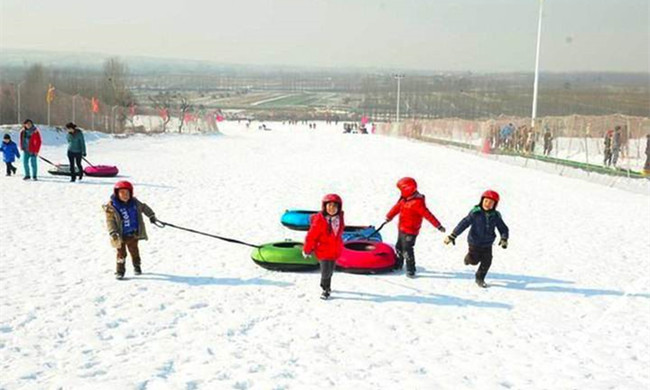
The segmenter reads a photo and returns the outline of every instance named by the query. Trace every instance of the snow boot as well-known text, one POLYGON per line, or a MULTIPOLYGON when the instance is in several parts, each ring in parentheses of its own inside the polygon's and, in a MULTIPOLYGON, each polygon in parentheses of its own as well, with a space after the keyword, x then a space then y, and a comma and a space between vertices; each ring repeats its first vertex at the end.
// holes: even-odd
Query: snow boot
POLYGON ((487 288, 488 286, 486 282, 482 279, 476 278, 475 281, 476 285, 482 288, 487 288))
POLYGON ((416 272, 416 268, 415 263, 414 261, 407 260, 406 263, 406 275, 411 278, 415 277, 416 272))
POLYGON ((327 300, 330 296, 330 290, 328 289, 326 289, 322 291, 320 298, 323 300, 327 300))
POLYGON ((23 180, 30 180, 30 177, 29 176, 25 176, 24 175, 23 180))
POLYGON ((141 275, 142 273, 141 264, 138 262, 134 262, 133 264, 134 270, 134 274, 137 275, 141 275))
POLYGON ((116 267, 115 277, 119 280, 123 279, 125 274, 125 263, 123 259, 120 263, 118 259, 118 261, 116 267))

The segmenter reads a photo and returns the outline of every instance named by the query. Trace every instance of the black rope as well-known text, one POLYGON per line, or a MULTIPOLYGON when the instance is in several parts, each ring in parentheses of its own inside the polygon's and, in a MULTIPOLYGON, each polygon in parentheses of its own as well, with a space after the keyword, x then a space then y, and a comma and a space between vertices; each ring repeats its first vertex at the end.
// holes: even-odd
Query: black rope
POLYGON ((49 164, 53 166, 58 167, 58 166, 47 159, 39 155, 38 157, 42 160, 49 164))
POLYGON ((255 248, 261 248, 261 246, 248 243, 234 239, 228 238, 207 233, 188 228, 182 227, 169 223, 158 220, 153 224, 158 227, 163 228, 167 226, 181 230, 218 239, 228 242, 232 243, 239 244, 255 248))
POLYGON ((95 167, 93 164, 84 157, 81 158, 92 167, 95 167))
POLYGON ((377 228, 372 232, 368 235, 364 237, 367 239, 369 238, 380 231, 388 222, 389 221, 385 221, 385 222, 381 224, 379 228, 377 228))

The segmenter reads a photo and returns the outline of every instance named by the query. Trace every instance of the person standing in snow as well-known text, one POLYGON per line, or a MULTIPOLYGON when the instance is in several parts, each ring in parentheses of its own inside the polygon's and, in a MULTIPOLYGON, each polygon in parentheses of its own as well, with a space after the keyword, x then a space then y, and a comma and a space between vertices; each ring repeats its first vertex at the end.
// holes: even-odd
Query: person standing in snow
POLYGON ((84 137, 82 132, 74 123, 70 122, 66 124, 66 128, 68 131, 67 139, 68 145, 68 149, 67 154, 69 162, 71 177, 71 182, 75 182, 76 176, 77 174, 75 168, 75 164, 79 172, 79 180, 81 180, 83 176, 83 168, 81 164, 81 159, 86 156, 86 147, 84 137))
POLYGON ((115 184, 113 192, 108 203, 103 206, 105 214, 107 227, 110 237, 112 246, 117 249, 116 270, 115 274, 117 279, 123 279, 125 272, 125 265, 127 253, 127 249, 131 256, 135 275, 139 275, 142 273, 141 264, 141 259, 138 246, 138 240, 148 240, 142 214, 148 217, 151 223, 156 223, 157 221, 154 211, 147 205, 141 202, 133 196, 133 185, 127 181, 120 181, 115 184))
POLYGON ((434 215, 428 209, 425 202, 425 196, 421 194, 417 191, 417 183, 412 177, 404 177, 397 182, 397 187, 400 191, 400 197, 398 201, 386 215, 386 223, 390 222, 399 213, 398 238, 395 246, 397 254, 397 261, 395 265, 395 269, 401 269, 406 261, 407 276, 411 277, 415 276, 416 271, 414 249, 415 242, 420 230, 424 218, 443 234, 445 229, 434 215))
POLYGON ((604 139, 604 160, 603 164, 606 166, 610 166, 612 162, 612 142, 613 134, 612 130, 610 130, 606 132, 604 139))
POLYGON ((470 226, 470 230, 468 237, 469 250, 464 259, 465 265, 480 265, 475 275, 475 281, 478 286, 483 288, 487 287, 485 279, 492 262, 492 246, 496 238, 495 228, 499 231, 501 238, 498 245, 505 249, 508 247, 509 229, 503 220, 501 215, 496 209, 500 199, 499 194, 492 190, 487 190, 482 194, 480 203, 473 208, 467 216, 460 221, 451 234, 444 239, 444 242, 447 246, 450 242, 455 245, 455 239, 470 226))
POLYGON ((23 180, 30 180, 30 165, 31 167, 31 177, 33 180, 37 180, 37 158, 41 145, 41 136, 39 131, 30 119, 26 119, 23 123, 23 128, 20 133, 20 148, 23 152, 23 163, 25 175, 23 180))
POLYGON ((344 214, 342 208, 342 200, 340 196, 336 194, 327 194, 322 200, 321 212, 312 215, 310 222, 310 227, 306 237, 302 255, 306 258, 314 253, 320 264, 321 274, 321 280, 320 285, 322 289, 321 299, 328 299, 331 293, 331 280, 334 270, 336 262, 342 252, 343 244, 342 236, 344 229, 344 214))
POLYGON ((543 154, 547 156, 549 156, 552 150, 553 145, 552 143, 553 139, 553 135, 549 127, 547 125, 545 128, 545 132, 543 137, 544 141, 544 149, 543 154))
POLYGON ((615 130, 613 137, 612 148, 612 164, 615 168, 617 165, 619 154, 621 152, 622 138, 622 133, 621 126, 617 126, 616 125, 615 130))
POLYGON ((13 165, 15 158, 20 158, 20 154, 17 146, 11 139, 10 133, 3 136, 3 141, 1 147, 0 145, 0 150, 3 154, 3 160, 6 165, 6 176, 11 176, 12 173, 15 174, 17 170, 13 165))
POLYGON ((646 175, 650 175, 650 134, 647 134, 646 139, 646 147, 645 151, 646 157, 646 161, 644 165, 644 172, 646 175))

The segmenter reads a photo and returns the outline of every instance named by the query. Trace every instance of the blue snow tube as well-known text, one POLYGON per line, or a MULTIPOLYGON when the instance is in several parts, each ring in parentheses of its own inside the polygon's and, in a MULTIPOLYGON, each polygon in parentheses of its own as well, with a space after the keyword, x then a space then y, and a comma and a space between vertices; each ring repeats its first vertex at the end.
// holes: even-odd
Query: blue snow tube
POLYGON ((377 232, 375 227, 371 225, 372 226, 346 226, 343 233, 342 237, 344 242, 361 240, 368 241, 378 242, 382 242, 382 238, 379 232, 377 232))
POLYGON ((317 211, 301 210, 286 210, 281 219, 281 223, 286 227, 293 230, 306 231, 310 228, 310 220, 311 216, 317 213, 317 211))

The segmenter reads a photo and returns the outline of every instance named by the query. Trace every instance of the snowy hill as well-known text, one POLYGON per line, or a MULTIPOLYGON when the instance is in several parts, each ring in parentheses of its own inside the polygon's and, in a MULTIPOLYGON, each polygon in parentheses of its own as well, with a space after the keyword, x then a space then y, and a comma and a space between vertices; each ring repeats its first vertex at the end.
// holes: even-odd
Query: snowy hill
MULTIPOLYGON (((384 137, 340 134, 340 129, 319 124, 318 129, 272 124, 267 132, 227 122, 219 125, 224 135, 156 135, 114 139, 107 136, 89 144, 88 158, 96 164, 117 164, 123 177, 135 184, 135 196, 153 208, 160 220, 254 243, 303 238, 304 234, 282 228, 279 217, 286 208, 316 208, 325 192, 340 193, 348 224, 380 224, 399 195, 394 183, 403 176, 415 176, 431 210, 449 230, 476 204, 482 191, 490 187, 501 193, 499 208, 512 233, 508 250, 494 247, 494 262, 486 280, 493 286, 482 290, 473 284, 474 268, 462 264, 467 247, 465 233, 454 246, 443 246, 443 235, 425 223, 415 248, 419 277, 409 280, 401 273, 371 276, 334 273, 332 300, 320 301, 319 273, 278 273, 262 269, 251 261, 249 248, 146 223, 150 239, 141 243, 144 275, 134 276, 129 261, 126 281, 114 280, 115 254, 109 243, 101 205, 109 199, 115 179, 86 178, 76 183, 45 174, 47 167, 41 164, 39 183, 6 176, 0 182, 2 225, 0 283, 0 388, 5 389, 398 389, 639 389, 650 387, 650 290, 646 271, 650 246, 650 196, 515 166, 426 143, 384 137)), ((47 137, 43 153, 65 162, 65 144, 47 137)), ((396 241, 396 220, 381 231, 387 243, 396 241)))

